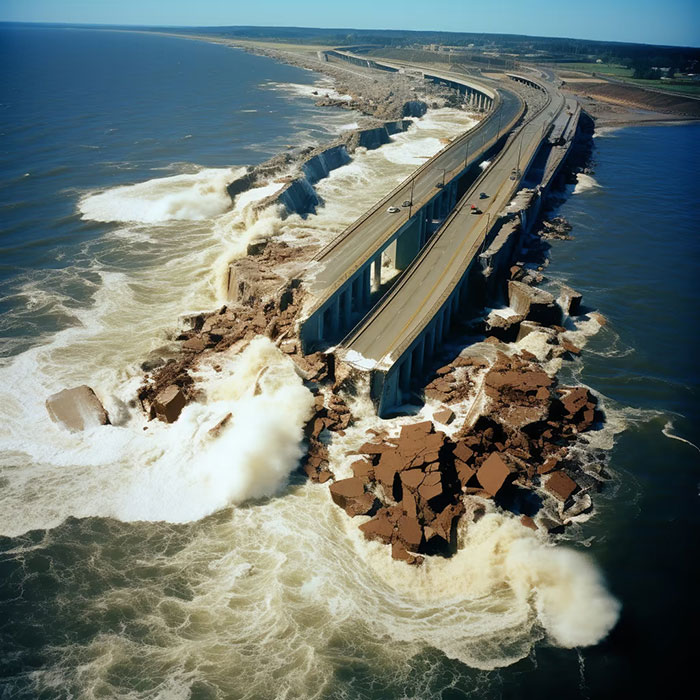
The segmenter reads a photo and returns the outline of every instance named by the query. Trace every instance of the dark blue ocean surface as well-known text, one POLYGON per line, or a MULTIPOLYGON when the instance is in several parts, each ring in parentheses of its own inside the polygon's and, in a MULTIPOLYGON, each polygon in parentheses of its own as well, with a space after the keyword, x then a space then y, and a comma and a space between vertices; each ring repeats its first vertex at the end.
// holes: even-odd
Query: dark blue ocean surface
POLYGON ((670 675, 689 679, 697 620, 696 587, 700 570, 697 557, 700 531, 700 382, 698 312, 700 256, 700 124, 683 125, 634 127, 608 132, 596 139, 594 181, 582 177, 576 191, 558 211, 573 225, 573 241, 553 241, 548 277, 566 282, 583 293, 585 305, 599 309, 610 322, 588 344, 570 374, 603 395, 610 425, 625 431, 618 435, 609 459, 618 487, 598 501, 599 513, 583 527, 583 538, 592 537, 590 549, 605 572, 612 591, 623 604, 620 622, 606 642, 584 652, 583 697, 652 697, 667 690, 670 675))
POLYGON ((313 100, 283 88, 286 84, 311 85, 320 79, 318 74, 219 45, 164 36, 122 32, 3 25, 0 30, 0 312, 2 335, 23 342, 5 342, 0 355, 15 354, 43 333, 68 326, 75 321, 40 304, 32 317, 13 313, 25 299, 14 296, 23 284, 41 282, 62 294, 64 307, 83 307, 91 294, 84 280, 96 276, 86 271, 82 282, 71 275, 42 272, 70 268, 80 258, 84 242, 100 238, 109 227, 81 219, 75 208, 80 195, 88 191, 195 171, 200 167, 219 168, 258 163, 290 146, 298 147, 330 139, 342 122, 352 122, 353 116, 340 109, 315 107, 313 100))

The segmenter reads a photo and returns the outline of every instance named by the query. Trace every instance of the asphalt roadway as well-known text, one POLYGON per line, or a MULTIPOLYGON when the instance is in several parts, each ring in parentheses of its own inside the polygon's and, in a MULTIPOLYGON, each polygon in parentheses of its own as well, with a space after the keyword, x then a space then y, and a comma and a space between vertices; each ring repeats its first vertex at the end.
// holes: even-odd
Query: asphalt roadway
MULTIPOLYGON (((450 215, 382 301, 354 332, 344 341, 339 351, 340 357, 351 363, 360 356, 365 359, 359 365, 366 369, 371 365, 387 369, 404 353, 427 326, 461 280, 467 268, 481 247, 491 222, 505 209, 520 187, 520 175, 511 180, 513 170, 525 172, 544 135, 564 104, 564 97, 549 84, 547 88, 551 100, 547 106, 522 126, 500 154, 486 170, 484 174, 464 196, 450 215), (484 211, 479 216, 469 213, 472 202, 484 211), (488 194, 488 199, 478 199, 480 191, 488 194)), ((538 101, 536 92, 543 96, 542 92, 533 90, 528 102, 537 110, 538 101)))
POLYGON ((498 135, 512 127, 522 111, 522 101, 517 94, 506 89, 500 89, 500 106, 492 116, 448 145, 396 189, 355 222, 314 258, 322 264, 313 280, 308 281, 307 289, 318 299, 311 310, 321 305, 350 277, 376 253, 408 220, 409 210, 401 207, 402 202, 411 199, 411 191, 413 187, 413 214, 441 191, 436 185, 450 179, 463 170, 467 155, 470 162, 489 148, 498 135), (386 210, 391 206, 399 207, 399 213, 390 213, 386 210))

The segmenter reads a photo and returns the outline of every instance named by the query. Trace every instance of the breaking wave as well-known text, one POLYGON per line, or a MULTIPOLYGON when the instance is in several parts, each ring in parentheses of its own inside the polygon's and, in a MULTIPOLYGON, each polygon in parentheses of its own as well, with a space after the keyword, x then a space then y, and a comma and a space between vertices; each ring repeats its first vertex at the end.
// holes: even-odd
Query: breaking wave
POLYGON ((194 174, 185 174, 162 178, 155 178, 142 183, 116 187, 99 193, 87 195, 79 202, 79 209, 84 219, 102 222, 137 222, 151 224, 177 220, 197 221, 213 217, 226 211, 232 204, 225 187, 236 177, 236 169, 203 169, 194 174))
POLYGON ((579 194, 602 188, 601 185, 591 176, 580 172, 577 176, 577 182, 573 190, 573 194, 579 194))
POLYGON ((15 456, 33 460, 34 469, 8 472, 1 499, 0 533, 13 536, 31 529, 54 527, 68 517, 105 516, 123 520, 183 522, 197 520, 224 507, 273 494, 284 486, 302 453, 303 426, 310 416, 314 399, 294 371, 293 364, 268 339, 258 338, 238 357, 217 357, 221 370, 203 369, 200 377, 204 398, 186 406, 177 422, 171 425, 155 421, 148 424, 140 412, 130 412, 126 405, 136 386, 128 381, 123 394, 103 396, 115 426, 99 426, 79 434, 68 433, 50 421, 39 400, 15 406, 27 420, 6 430, 3 442, 15 456), (231 414, 215 435, 209 431, 231 414), (41 441, 30 439, 35 434, 44 435, 41 441))

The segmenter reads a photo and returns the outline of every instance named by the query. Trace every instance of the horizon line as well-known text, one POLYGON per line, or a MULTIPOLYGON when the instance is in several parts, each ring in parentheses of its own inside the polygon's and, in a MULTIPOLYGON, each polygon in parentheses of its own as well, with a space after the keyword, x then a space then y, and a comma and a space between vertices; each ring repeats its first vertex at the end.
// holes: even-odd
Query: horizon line
POLYGON ((665 48, 700 50, 700 46, 695 46, 683 44, 656 44, 644 42, 598 39, 592 39, 577 37, 545 35, 521 34, 506 32, 462 31, 427 29, 420 30, 414 29, 368 28, 344 27, 322 27, 294 25, 170 25, 148 24, 126 24, 21 20, 8 20, 0 19, 0 24, 31 25, 47 25, 71 27, 108 28, 121 28, 134 29, 138 28, 159 29, 232 29, 236 28, 321 30, 336 31, 377 32, 399 32, 418 34, 435 34, 505 36, 539 39, 556 39, 604 44, 620 44, 636 46, 645 46, 665 48))

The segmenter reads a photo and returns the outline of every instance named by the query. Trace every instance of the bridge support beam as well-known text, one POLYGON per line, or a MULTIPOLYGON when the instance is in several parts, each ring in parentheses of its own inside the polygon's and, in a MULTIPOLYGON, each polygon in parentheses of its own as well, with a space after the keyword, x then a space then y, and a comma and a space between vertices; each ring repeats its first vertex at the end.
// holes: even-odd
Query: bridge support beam
POLYGON ((409 226, 403 231, 396 241, 396 247, 395 266, 397 270, 402 270, 406 269, 417 255, 421 246, 421 216, 416 216, 409 226))
POLYGON ((372 291, 375 292, 379 290, 381 286, 381 263, 382 255, 380 252, 374 259, 372 263, 373 267, 372 278, 372 291))

